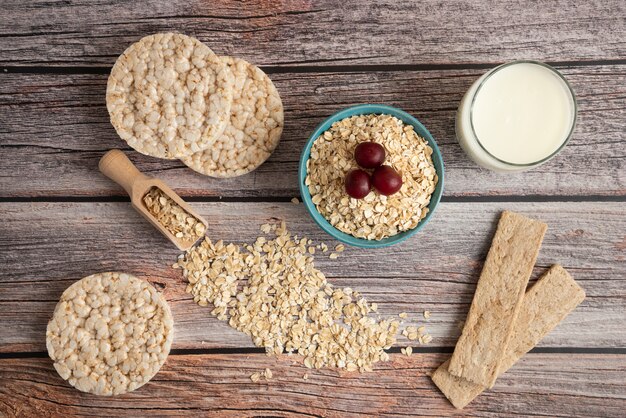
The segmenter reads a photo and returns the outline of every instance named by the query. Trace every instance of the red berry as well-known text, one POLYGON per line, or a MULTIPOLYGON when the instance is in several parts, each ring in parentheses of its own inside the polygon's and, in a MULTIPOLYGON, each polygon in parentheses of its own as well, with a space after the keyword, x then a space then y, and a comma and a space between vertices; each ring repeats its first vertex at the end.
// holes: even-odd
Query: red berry
POLYGON ((389 166, 385 165, 381 165, 375 169, 372 175, 372 183, 375 189, 381 194, 389 196, 399 191, 402 185, 402 178, 396 170, 389 166))
POLYGON ((354 155, 355 159, 359 166, 369 169, 375 168, 379 166, 384 162, 385 158, 385 150, 383 146, 375 142, 362 142, 356 147, 354 155))
POLYGON ((371 188, 371 181, 370 177, 368 173, 360 169, 354 169, 347 174, 345 178, 345 189, 348 195, 352 197, 357 199, 361 199, 365 197, 370 192, 371 188))

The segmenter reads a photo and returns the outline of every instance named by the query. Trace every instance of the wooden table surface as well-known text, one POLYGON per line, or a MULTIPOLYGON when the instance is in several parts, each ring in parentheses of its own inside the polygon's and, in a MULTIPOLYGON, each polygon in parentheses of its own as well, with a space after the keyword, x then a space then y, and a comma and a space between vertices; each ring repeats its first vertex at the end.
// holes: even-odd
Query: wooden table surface
POLYGON ((0 16, 0 401, 0 416, 117 415, 271 415, 275 416, 454 415, 624 416, 626 409, 626 24, 626 3, 621 0, 560 1, 468 0, 406 2, 385 0, 219 2, 215 1, 3 0, 0 16), (402 108, 419 118, 438 140, 446 166, 446 185, 441 205, 431 222, 416 236, 397 247, 368 251, 349 248, 337 261, 318 256, 316 263, 334 285, 357 288, 387 316, 404 312, 421 323, 424 309, 433 313, 426 325, 435 339, 408 358, 398 351, 409 342, 401 336, 388 363, 378 364, 373 373, 358 374, 326 369, 309 371, 289 357, 269 358, 246 337, 215 319, 187 295, 180 271, 170 268, 179 253, 131 208, 123 190, 97 172, 97 161, 109 148, 123 148, 141 170, 165 180, 210 221, 210 237, 245 243, 259 235, 259 226, 272 218, 284 218, 292 232, 335 245, 312 221, 303 207, 289 202, 297 194, 297 163, 302 146, 313 128, 325 117, 346 106, 367 102, 385 103, 402 108), (285 128, 280 146, 268 162, 252 173, 236 179, 220 180, 198 175, 180 163, 147 157, 130 150, 111 127, 105 105, 105 83, 114 60, 130 43, 149 33, 173 30, 195 35, 218 53, 239 56, 262 67, 275 82, 285 105, 285 128), (532 278, 556 262, 563 264, 586 291, 587 299, 531 352, 463 411, 455 411, 427 377, 452 351, 470 303, 498 216, 506 208, 544 220, 549 226, 532 278), (126 271, 155 283, 173 308, 176 332, 172 353, 153 381, 131 394, 110 398, 92 396, 73 389, 56 374, 45 350, 45 326, 62 291, 76 280, 98 271, 126 271), (521 58, 542 60, 557 67, 573 85, 580 108, 577 128, 569 145, 551 162, 526 173, 501 175, 479 168, 464 155, 454 138, 454 116, 461 97, 476 78, 499 63, 521 58), (268 366, 275 374, 270 382, 251 383, 249 375, 268 366))

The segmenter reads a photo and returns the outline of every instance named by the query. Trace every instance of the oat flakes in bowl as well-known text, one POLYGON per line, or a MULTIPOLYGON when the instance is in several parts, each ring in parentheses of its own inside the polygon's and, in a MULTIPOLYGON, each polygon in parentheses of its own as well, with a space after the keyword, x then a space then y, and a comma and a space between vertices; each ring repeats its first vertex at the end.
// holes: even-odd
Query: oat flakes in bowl
POLYGON ((324 230, 338 240, 359 247, 382 247, 401 242, 421 229, 431 216, 440 199, 443 189, 443 162, 436 143, 432 136, 422 124, 409 114, 393 107, 381 105, 359 105, 341 111, 333 115, 321 124, 310 137, 301 156, 299 170, 299 186, 305 206, 317 224, 324 230), (403 184, 400 191, 390 196, 385 196, 373 191, 363 199, 354 199, 348 196, 344 189, 344 179, 347 172, 358 167, 354 157, 354 150, 358 144, 365 141, 374 141, 384 146, 387 154, 386 163, 402 174, 403 184))

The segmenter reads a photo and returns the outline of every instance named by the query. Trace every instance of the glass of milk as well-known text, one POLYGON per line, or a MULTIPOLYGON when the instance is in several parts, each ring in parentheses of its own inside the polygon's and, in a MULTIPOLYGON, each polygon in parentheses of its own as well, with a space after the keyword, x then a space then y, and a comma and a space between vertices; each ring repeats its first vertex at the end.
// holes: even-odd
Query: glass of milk
POLYGON ((523 171, 538 166, 553 157, 566 145, 574 130, 577 113, 577 105, 574 93, 570 85, 558 71, 548 65, 534 61, 514 61, 494 68, 478 79, 470 88, 462 100, 457 113, 456 122, 456 135, 459 143, 471 159, 481 166, 499 172, 523 171))

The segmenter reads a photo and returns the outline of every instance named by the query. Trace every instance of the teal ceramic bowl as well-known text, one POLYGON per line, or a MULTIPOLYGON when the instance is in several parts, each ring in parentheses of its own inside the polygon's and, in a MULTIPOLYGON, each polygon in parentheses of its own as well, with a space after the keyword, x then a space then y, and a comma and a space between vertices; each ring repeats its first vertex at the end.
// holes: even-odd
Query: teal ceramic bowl
POLYGON ((364 104, 347 108, 332 115, 319 125, 310 136, 301 155, 299 165, 299 188, 302 199, 307 210, 315 222, 326 232, 334 238, 348 245, 364 248, 376 248, 385 247, 400 243, 418 232, 429 220, 433 215, 442 195, 444 183, 444 166, 441 154, 435 141, 430 133, 416 118, 401 110, 390 106, 375 104, 364 104), (308 188, 305 184, 307 174, 306 163, 309 158, 313 142, 335 122, 354 115, 361 115, 363 114, 389 114, 414 127, 415 132, 426 140, 433 150, 432 158, 439 180, 428 206, 429 212, 415 228, 381 240, 370 240, 354 237, 335 228, 318 212, 312 201, 308 188))

